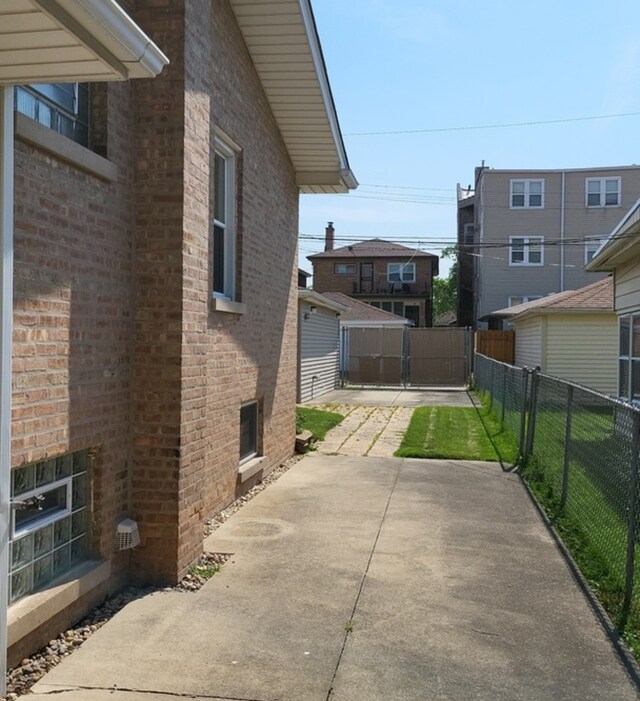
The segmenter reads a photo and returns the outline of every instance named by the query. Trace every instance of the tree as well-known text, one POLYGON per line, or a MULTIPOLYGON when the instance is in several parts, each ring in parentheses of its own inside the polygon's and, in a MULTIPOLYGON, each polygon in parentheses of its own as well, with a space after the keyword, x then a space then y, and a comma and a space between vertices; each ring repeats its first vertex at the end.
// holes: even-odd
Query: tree
POLYGON ((457 272, 458 268, 457 255, 457 251, 455 247, 451 246, 443 249, 441 258, 450 258, 454 259, 447 277, 437 277, 433 279, 434 315, 436 317, 447 313, 456 312, 457 304, 457 272))

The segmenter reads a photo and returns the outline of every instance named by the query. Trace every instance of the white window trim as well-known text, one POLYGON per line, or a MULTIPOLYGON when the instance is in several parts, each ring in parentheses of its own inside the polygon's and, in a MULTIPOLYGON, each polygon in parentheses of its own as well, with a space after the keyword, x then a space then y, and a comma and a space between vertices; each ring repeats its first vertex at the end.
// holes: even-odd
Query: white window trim
POLYGON ((357 271, 355 263, 334 263, 334 274, 339 275, 355 275, 357 271), (349 272, 338 271, 338 266, 349 266, 353 268, 353 270, 349 272))
POLYGON ((509 266, 516 267, 540 267, 544 266, 544 236, 513 236, 509 238, 509 266), (520 239, 524 240, 524 252, 525 260, 521 262, 515 262, 512 260, 513 246, 513 239, 520 239), (528 261, 529 253, 529 245, 532 240, 540 241, 540 247, 541 259, 539 263, 532 263, 528 261))
POLYGON ((544 179, 519 179, 510 179, 509 208, 518 210, 527 209, 544 209, 545 203, 545 183, 544 179), (518 205, 513 205, 513 186, 515 182, 524 183, 525 188, 524 197, 524 204, 520 206, 518 205), (541 205, 530 205, 530 184, 533 182, 539 182, 541 185, 541 190, 540 194, 541 198, 541 205))
POLYGON ((18 495, 12 498, 12 502, 17 502, 24 501, 43 493, 56 490, 63 486, 66 486, 66 508, 60 510, 54 513, 35 520, 29 524, 16 529, 16 525, 15 521, 16 511, 15 507, 11 509, 11 540, 15 540, 20 538, 66 517, 72 514, 72 475, 64 478, 33 489, 18 495))
POLYGON ((214 226, 221 226, 224 231, 224 293, 212 291, 213 298, 229 301, 235 301, 237 296, 236 283, 236 267, 237 231, 236 208, 236 161, 238 150, 235 144, 223 134, 217 131, 215 138, 215 153, 224 159, 225 163, 225 223, 220 222, 214 218, 214 226))
POLYGON ((411 284, 415 283, 416 279, 416 268, 415 263, 411 262, 404 263, 387 263, 387 282, 391 284, 411 284), (398 273, 400 277, 400 280, 391 280, 390 277, 391 273, 390 270, 391 266, 399 266, 398 273), (406 280, 402 279, 403 271, 411 265, 412 275, 412 280, 406 280))
POLYGON ((585 206, 588 208, 613 208, 622 206, 621 176, 615 176, 609 177, 605 176, 603 177, 599 177, 585 178, 585 206), (606 187, 605 180, 617 180, 618 184, 618 202, 614 205, 608 205, 605 203, 606 197, 606 187), (590 205, 588 201, 589 193, 589 182, 599 182, 600 186, 600 204, 596 205, 590 205))

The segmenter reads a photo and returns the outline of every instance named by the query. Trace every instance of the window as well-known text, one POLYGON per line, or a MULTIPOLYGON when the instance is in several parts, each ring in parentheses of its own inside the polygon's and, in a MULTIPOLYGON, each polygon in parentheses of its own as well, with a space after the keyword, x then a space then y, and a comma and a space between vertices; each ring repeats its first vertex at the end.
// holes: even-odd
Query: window
POLYGON ((601 246, 607 239, 607 237, 593 237, 585 240, 585 265, 589 263, 592 259, 601 246))
POLYGON ((463 231, 463 244, 468 245, 473 244, 474 240, 474 223, 465 223, 463 231))
POLYGON ((619 396, 629 401, 640 401, 640 314, 632 314, 619 317, 619 396))
POLYGON ((537 180, 510 180, 510 208, 544 208, 544 180, 541 179, 537 180))
POLYGON ((334 273, 338 275, 351 275, 356 273, 356 264, 338 264, 338 263, 334 265, 334 273))
POLYGON ((228 300, 235 300, 236 296, 235 282, 236 272, 236 181, 235 177, 236 153, 230 145, 226 143, 220 138, 216 137, 214 161, 214 215, 213 238, 213 296, 228 300))
POLYGON ((46 584, 78 562, 85 558, 87 550, 87 485, 88 451, 84 450, 25 466, 12 471, 11 501, 12 505, 11 530, 10 589, 10 603, 14 602, 46 584))
POLYGON ((89 93, 88 84, 83 83, 37 84, 25 86, 16 86, 15 91, 15 109, 19 112, 86 147, 89 142, 89 93))
POLYGON ((240 416, 240 464, 250 459, 257 456, 258 452, 258 405, 256 401, 241 405, 240 416))
POLYGON ((613 178, 586 178, 586 207, 592 207, 619 206, 621 203, 621 177, 615 177, 613 178))
POLYGON ((543 265, 543 237, 510 237, 510 265, 519 266, 539 266, 543 265))
POLYGON ((515 306, 537 300, 542 298, 542 295, 526 295, 522 296, 509 296, 508 306, 510 307, 515 306))
POLYGON ((415 283, 415 263, 388 263, 387 268, 387 276, 388 282, 392 282, 415 283))

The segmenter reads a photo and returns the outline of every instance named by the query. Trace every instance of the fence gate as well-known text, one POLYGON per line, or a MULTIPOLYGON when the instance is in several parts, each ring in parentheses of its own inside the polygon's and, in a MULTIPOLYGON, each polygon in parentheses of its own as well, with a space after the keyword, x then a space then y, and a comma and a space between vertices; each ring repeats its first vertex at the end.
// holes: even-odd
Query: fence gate
POLYGON ((350 384, 391 385, 423 385, 460 386, 466 384, 469 377, 473 335, 470 330, 459 328, 349 328, 343 327, 341 335, 341 373, 343 382, 350 384))

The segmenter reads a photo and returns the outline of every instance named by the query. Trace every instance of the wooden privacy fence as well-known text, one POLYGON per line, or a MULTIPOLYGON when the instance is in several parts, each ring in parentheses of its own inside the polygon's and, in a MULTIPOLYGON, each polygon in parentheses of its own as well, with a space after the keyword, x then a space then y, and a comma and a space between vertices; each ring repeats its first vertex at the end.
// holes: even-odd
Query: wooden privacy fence
POLYGON ((466 384, 469 375, 472 338, 472 331, 461 328, 402 328, 342 328, 341 368, 343 381, 353 384, 392 385, 447 385, 458 386, 466 384))
POLYGON ((496 360, 513 365, 515 361, 515 332, 511 330, 480 330, 475 332, 475 352, 496 360))

